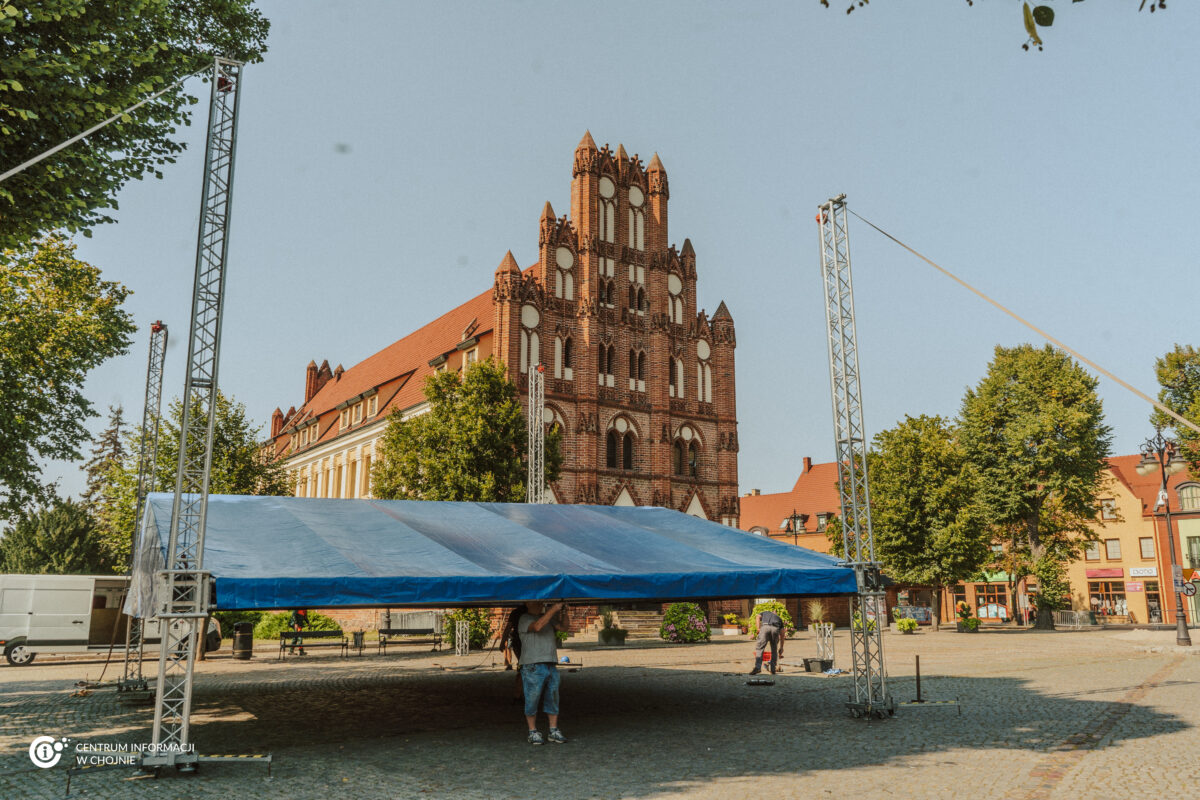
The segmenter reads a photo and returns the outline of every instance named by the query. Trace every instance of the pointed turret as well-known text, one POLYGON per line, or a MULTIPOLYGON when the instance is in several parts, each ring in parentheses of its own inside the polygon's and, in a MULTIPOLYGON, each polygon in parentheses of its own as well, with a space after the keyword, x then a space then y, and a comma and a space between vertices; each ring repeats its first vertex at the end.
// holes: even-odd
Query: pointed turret
POLYGON ((695 252, 689 238, 685 238, 680 254, 681 258, 695 257, 695 252))
POLYGON ((655 152, 647 168, 647 173, 660 173, 665 175, 666 171, 656 151, 655 152))
POLYGON ((617 149, 616 156, 619 162, 623 163, 628 161, 628 156, 623 144, 619 144, 617 149))
POLYGON ((722 320, 727 320, 733 322, 732 317, 724 301, 722 300, 712 318, 713 321, 722 320))
POLYGON ((590 130, 587 130, 576 149, 576 152, 584 151, 597 152, 598 149, 590 133, 590 130))
MULTIPOLYGON (((521 271, 519 266, 510 250, 509 249, 495 272, 497 279, 503 275, 511 275, 520 276, 521 271)), ((549 203, 547 203, 546 208, 552 214, 549 203)))
POLYGON ((551 204, 548 200, 544 206, 541 218, 542 221, 548 220, 552 221, 556 218, 551 204))

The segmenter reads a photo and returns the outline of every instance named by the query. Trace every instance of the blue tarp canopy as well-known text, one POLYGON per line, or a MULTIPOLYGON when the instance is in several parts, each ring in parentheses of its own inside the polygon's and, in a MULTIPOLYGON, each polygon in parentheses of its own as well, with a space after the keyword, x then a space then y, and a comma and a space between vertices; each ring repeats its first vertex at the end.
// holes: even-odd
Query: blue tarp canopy
MULTIPOLYGON (((628 601, 844 594, 856 591, 853 572, 828 556, 663 508, 414 501, 349 500, 212 495, 208 505, 203 569, 215 576, 217 609, 274 609, 304 607, 501 605, 525 600, 628 601)), ((172 495, 160 493, 148 496, 141 546, 135 562, 135 588, 130 597, 134 613, 146 614, 155 571, 162 568, 169 534, 172 495)))

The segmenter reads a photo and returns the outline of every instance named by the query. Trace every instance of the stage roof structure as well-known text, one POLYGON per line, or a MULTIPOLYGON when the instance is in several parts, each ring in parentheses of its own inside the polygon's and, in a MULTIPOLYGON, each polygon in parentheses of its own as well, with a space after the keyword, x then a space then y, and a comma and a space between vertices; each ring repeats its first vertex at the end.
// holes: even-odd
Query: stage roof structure
MULTIPOLYGON (((503 605, 530 599, 606 602, 850 594, 856 591, 854 572, 835 558, 664 508, 457 502, 355 500, 211 495, 208 503, 203 568, 215 578, 215 610, 300 608, 503 605)), ((161 570, 169 536, 172 494, 158 493, 148 496, 129 609, 140 616, 152 614, 155 572, 161 570)))

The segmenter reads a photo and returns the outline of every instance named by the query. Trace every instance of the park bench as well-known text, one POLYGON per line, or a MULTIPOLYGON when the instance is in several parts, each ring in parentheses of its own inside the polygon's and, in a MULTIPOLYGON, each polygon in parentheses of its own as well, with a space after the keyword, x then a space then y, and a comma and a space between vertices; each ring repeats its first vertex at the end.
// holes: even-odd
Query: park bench
POLYGON ((336 647, 341 649, 343 657, 348 655, 349 641, 343 630, 319 630, 285 631, 280 633, 280 642, 279 659, 283 659, 286 650, 295 647, 306 649, 316 647, 336 647))
POLYGON ((443 636, 443 611, 419 611, 391 615, 391 627, 378 629, 378 652, 385 655, 388 644, 415 643, 432 643, 434 652, 440 648, 443 636))

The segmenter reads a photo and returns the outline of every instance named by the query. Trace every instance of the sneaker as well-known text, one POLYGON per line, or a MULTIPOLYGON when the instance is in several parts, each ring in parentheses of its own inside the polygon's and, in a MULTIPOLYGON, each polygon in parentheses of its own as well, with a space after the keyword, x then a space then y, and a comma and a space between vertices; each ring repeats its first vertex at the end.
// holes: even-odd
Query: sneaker
POLYGON ((536 730, 529 730, 527 740, 530 745, 544 745, 544 740, 542 734, 536 730))
POLYGON ((566 743, 567 739, 558 728, 551 728, 547 737, 550 742, 555 743, 566 743))

